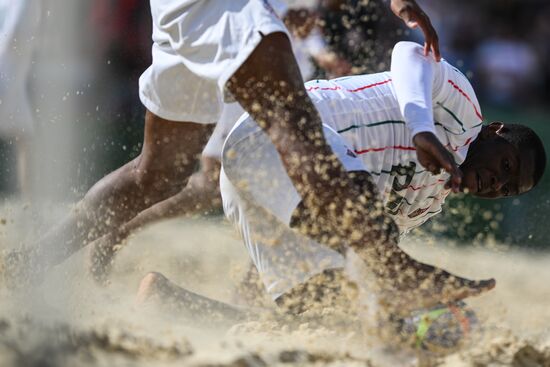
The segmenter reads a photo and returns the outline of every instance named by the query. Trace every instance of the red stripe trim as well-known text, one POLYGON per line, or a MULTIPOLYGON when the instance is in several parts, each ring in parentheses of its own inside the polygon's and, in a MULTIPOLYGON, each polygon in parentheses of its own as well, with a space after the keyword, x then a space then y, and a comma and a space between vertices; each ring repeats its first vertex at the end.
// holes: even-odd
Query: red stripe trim
POLYGON ((467 139, 464 145, 455 147, 452 147, 450 144, 445 147, 452 149, 451 150, 455 152, 457 151, 457 150, 470 144, 472 140, 471 136, 470 138, 467 139))
POLYGON ((361 150, 355 150, 356 155, 357 154, 363 154, 373 152, 378 152, 383 151, 388 149, 403 150, 409 151, 413 151, 417 150, 413 147, 403 146, 386 146, 388 147, 372 148, 361 150))
MULTIPOLYGON (((386 84, 392 81, 392 79, 389 79, 384 81, 375 83, 368 85, 363 86, 355 89, 350 89, 344 90, 347 92, 354 93, 367 89, 386 84)), ((313 86, 306 89, 308 92, 314 90, 319 90, 323 91, 330 90, 334 91, 343 89, 339 86, 329 87, 315 87, 313 86)))
POLYGON ((414 191, 417 191, 427 187, 435 186, 441 183, 447 182, 445 181, 447 180, 439 179, 438 178, 437 182, 428 185, 418 186, 420 187, 415 187, 411 185, 407 188, 412 190, 414 191))
POLYGON ((386 84, 392 81, 392 79, 388 79, 388 80, 383 81, 357 88, 358 89, 346 90, 349 92, 353 92, 351 93, 357 92, 374 87, 386 84))
POLYGON ((462 95, 468 100, 473 107, 478 118, 483 121, 483 118, 477 107, 472 101, 468 95, 456 84, 451 80, 449 78, 448 82, 462 95))

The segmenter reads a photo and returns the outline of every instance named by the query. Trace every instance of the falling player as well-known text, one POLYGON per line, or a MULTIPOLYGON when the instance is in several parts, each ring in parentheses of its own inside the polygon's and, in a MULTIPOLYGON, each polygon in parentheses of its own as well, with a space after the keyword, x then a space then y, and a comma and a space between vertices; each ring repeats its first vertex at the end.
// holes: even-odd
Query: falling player
MULTIPOLYGON (((152 0, 153 30, 153 63, 140 79, 140 97, 147 109, 143 150, 137 158, 104 178, 92 187, 69 218, 39 242, 34 255, 32 273, 40 274, 91 241, 102 236, 147 208, 181 191, 191 175, 198 157, 212 129, 208 124, 217 120, 222 96, 235 98, 269 136, 281 158, 286 171, 309 213, 316 218, 316 224, 330 231, 333 240, 361 252, 363 260, 377 265, 375 277, 389 290, 396 289, 413 299, 419 296, 427 303, 438 303, 443 291, 449 298, 459 298, 492 288, 492 282, 473 282, 421 264, 402 252, 397 245, 398 233, 393 222, 388 220, 381 207, 371 207, 374 203, 364 190, 351 180, 325 140, 319 115, 303 86, 284 26, 266 0, 219 2, 191 0, 152 0), (429 295, 418 288, 421 281, 432 285, 429 295), (395 272, 412 276, 396 278, 395 272)), ((414 137, 420 164, 434 170, 443 169, 450 173, 449 186, 458 192, 463 176, 449 153, 433 133, 425 132, 414 137)), ((437 36, 428 18, 413 0, 391 0, 392 10, 412 27, 420 27, 427 38, 423 53, 433 52, 435 58, 439 59, 437 36)))
MULTIPOLYGON (((366 204, 374 211, 383 206, 388 225, 403 234, 440 212, 444 201, 451 191, 448 187, 449 174, 428 163, 422 164, 422 154, 414 140, 433 133, 445 146, 449 155, 459 166, 464 176, 460 190, 482 198, 497 198, 522 194, 532 189, 539 181, 545 169, 546 157, 542 142, 534 132, 525 126, 499 123, 484 124, 475 94, 467 78, 445 61, 438 63, 423 55, 421 46, 410 42, 401 42, 395 46, 392 57, 391 72, 308 82, 306 88, 319 111, 325 126, 325 135, 350 176, 367 192, 370 202, 366 204)), ((229 135, 224 150, 221 186, 225 212, 240 230, 251 258, 269 294, 277 304, 290 306, 295 311, 302 311, 312 303, 324 301, 323 296, 332 299, 339 290, 334 280, 340 281, 345 262, 346 244, 331 241, 330 229, 319 226, 313 213, 307 208, 285 172, 275 149, 267 137, 250 117, 244 117, 229 135)), ((159 274, 151 273, 144 279, 140 288, 140 298, 145 299, 154 293, 164 301, 188 300, 188 292, 177 287, 159 274)), ((422 272, 405 276, 407 282, 414 278, 427 295, 442 284, 427 282, 434 269, 426 265, 422 272)), ((422 306, 422 299, 413 300, 406 298, 409 305, 422 306)), ((378 264, 367 257, 366 264, 375 270, 378 264)), ((482 282, 487 289, 494 285, 492 280, 482 282)), ((364 247, 352 248, 360 257, 364 247)), ((387 254, 380 252, 377 257, 382 261, 387 254)), ((397 270, 395 280, 403 277, 397 270)), ((452 297, 441 300, 451 301, 457 299, 452 297)))

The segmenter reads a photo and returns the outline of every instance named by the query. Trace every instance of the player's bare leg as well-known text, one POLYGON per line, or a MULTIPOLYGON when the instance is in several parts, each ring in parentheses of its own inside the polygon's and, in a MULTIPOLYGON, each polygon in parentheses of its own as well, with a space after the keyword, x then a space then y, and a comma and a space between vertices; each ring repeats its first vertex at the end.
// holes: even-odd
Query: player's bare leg
POLYGON ((394 223, 385 215, 382 204, 375 196, 376 190, 366 191, 351 182, 342 166, 325 141, 319 115, 308 96, 294 58, 288 38, 283 33, 275 33, 264 37, 260 44, 229 82, 228 87, 241 105, 267 133, 279 153, 289 176, 302 198, 309 216, 316 219, 309 227, 300 226, 300 230, 306 234, 318 233, 320 228, 326 229, 329 235, 321 242, 345 252, 341 244, 347 244, 355 250, 373 272, 381 291, 399 291, 407 299, 420 301, 427 305, 439 303, 443 299, 459 299, 489 290, 494 286, 494 281, 474 282, 417 262, 398 247, 398 230, 394 223))
POLYGON ((148 111, 145 120, 144 142, 141 154, 136 158, 103 178, 92 187, 66 220, 59 226, 43 238, 38 245, 36 258, 42 260, 39 272, 57 264, 88 243, 110 232, 128 221, 143 210, 181 191, 196 168, 200 154, 213 129, 213 125, 208 125, 186 122, 176 122, 163 119, 148 111))
POLYGON ((129 235, 150 224, 166 219, 182 216, 188 216, 205 213, 221 207, 221 200, 219 188, 219 177, 221 165, 218 159, 210 157, 201 157, 201 169, 190 177, 187 185, 178 193, 160 202, 141 212, 129 221, 114 229, 106 235, 93 242, 89 247, 89 270, 94 279, 99 282, 104 282, 108 275, 116 253, 129 235))
POLYGON ((252 309, 246 309, 231 305, 202 296, 177 285, 169 280, 161 274, 156 272, 151 272, 146 275, 140 283, 136 299, 138 304, 143 304, 147 302, 156 302, 162 307, 170 312, 174 312, 180 316, 187 316, 194 320, 202 323, 237 322, 245 320, 256 312, 252 309))

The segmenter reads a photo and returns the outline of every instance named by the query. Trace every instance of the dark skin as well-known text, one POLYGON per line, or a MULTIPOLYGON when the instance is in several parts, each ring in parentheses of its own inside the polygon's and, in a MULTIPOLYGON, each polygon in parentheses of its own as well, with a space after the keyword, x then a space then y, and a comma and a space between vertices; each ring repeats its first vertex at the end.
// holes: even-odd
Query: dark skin
POLYGON ((493 199, 522 194, 533 188, 534 184, 534 158, 531 151, 521 151, 502 137, 507 131, 506 124, 499 122, 494 122, 487 126, 484 126, 479 136, 472 144, 465 160, 460 167, 463 173, 464 178, 461 190, 481 198, 493 199))
MULTIPOLYGON (((430 172, 438 172, 443 169, 450 174, 449 186, 455 193, 460 191, 462 180, 462 173, 455 163, 450 154, 439 141, 435 135, 431 133, 420 133, 414 137, 413 142, 416 148, 419 161, 430 172)), ((413 29, 420 28, 425 37, 424 50, 426 57, 431 51, 436 62, 441 60, 438 36, 428 16, 415 1, 407 0, 393 0, 391 3, 391 8, 395 15, 401 18, 409 28, 413 29)))
MULTIPOLYGON (((394 223, 386 217, 380 203, 350 180, 342 166, 324 139, 320 118, 304 87, 288 38, 282 32, 266 35, 246 61, 233 76, 226 86, 240 104, 268 134, 280 155, 290 177, 308 209, 308 215, 316 219, 310 228, 300 228, 305 234, 316 233, 316 227, 329 229, 332 235, 322 239, 329 245, 346 243, 373 269, 381 290, 406 292, 409 300, 419 300, 427 304, 438 304, 442 299, 455 300, 484 292, 494 287, 494 281, 476 282, 454 276, 444 271, 417 262, 397 247, 398 232, 394 223)), ((212 126, 190 122, 165 120, 148 111, 146 117, 143 150, 138 157, 107 176, 94 185, 79 204, 77 209, 57 228, 44 237, 37 246, 41 263, 33 268, 36 278, 50 267, 62 261, 80 248, 120 227, 148 208, 177 194, 185 187, 198 162, 199 156, 212 130, 212 126)), ((428 48, 438 54, 437 38, 425 15, 414 1, 392 0, 392 10, 412 27, 418 26, 424 31, 428 48)), ((422 142, 428 156, 442 148, 438 141, 429 140, 422 142), (428 147, 436 144, 435 150, 428 147)), ((430 158, 444 169, 449 168, 445 156, 436 155, 430 158)), ((454 171, 450 170, 455 183, 459 182, 454 171)))
MULTIPOLYGON (((460 191, 482 198, 493 199, 519 195, 527 192, 534 187, 534 161, 533 152, 518 149, 515 145, 503 138, 508 131, 506 124, 499 122, 495 122, 483 127, 479 135, 470 146, 466 160, 459 166, 464 178, 460 187, 460 191)), ((304 204, 300 203, 294 212, 291 222, 291 227, 299 227, 316 220, 309 216, 304 204)), ((350 176, 356 184, 367 190, 373 190, 369 175, 365 172, 351 172, 350 176)), ((317 284, 314 280, 311 287, 308 283, 296 287, 289 295, 300 300, 304 291, 312 287, 316 290, 317 284)), ((310 236, 321 242, 329 234, 325 232, 310 233, 310 236)), ((434 173, 439 173, 429 156, 425 162, 428 169, 434 173)), ((427 273, 431 273, 431 266, 424 264, 427 273)), ((303 303, 298 302, 299 307, 305 307, 303 303)), ((441 154, 449 154, 447 150, 441 154)))
MULTIPOLYGON (((471 145, 466 159, 460 167, 464 175, 464 180, 460 190, 478 197, 495 199, 524 193, 533 188, 534 169, 532 152, 522 151, 502 137, 509 131, 504 123, 496 122, 484 127, 476 139, 471 145)), ((346 303, 346 292, 342 290, 346 277, 341 269, 330 269, 297 286, 276 300, 277 304, 288 312, 298 314, 318 305, 322 307, 338 304, 349 308, 351 303, 346 303)), ((150 274, 142 281, 138 298, 146 298, 154 294, 162 295, 164 303, 171 301, 180 306, 187 307, 190 301, 195 298, 204 303, 204 298, 196 296, 189 298, 189 291, 178 287, 159 274, 150 274)), ((241 297, 246 296, 249 302, 261 298, 262 286, 258 284, 258 274, 255 267, 251 266, 242 288, 247 293, 242 293, 241 297)), ((302 201, 294 211, 289 225, 294 228, 320 228, 313 226, 317 219, 310 216, 307 208, 302 201)), ((369 174, 365 172, 350 172, 349 177, 359 187, 366 191, 375 190, 369 174)), ((321 243, 331 236, 330 230, 311 231, 308 235, 321 243)), ((433 272, 434 268, 429 265, 423 264, 425 275, 433 272)), ((217 310, 219 303, 211 300, 207 300, 217 310)), ((412 301, 407 303, 408 308, 416 306, 412 301)), ((405 311, 402 303, 399 311, 405 311)), ((335 246, 337 250, 342 247, 335 246)), ((426 292, 432 291, 426 288, 426 292)))
MULTIPOLYGON (((227 87, 243 107, 268 134, 279 152, 289 175, 304 200, 307 216, 316 220, 304 221, 298 230, 332 247, 337 246, 339 251, 346 252, 343 243, 354 249, 358 255, 368 263, 381 281, 378 287, 391 292, 395 290, 408 293, 408 302, 417 301, 432 304, 445 300, 454 300, 482 293, 494 287, 494 280, 477 282, 454 276, 440 269, 416 262, 398 247, 398 231, 394 223, 385 214, 382 207, 373 195, 366 195, 361 186, 351 182, 322 138, 318 115, 306 94, 291 53, 282 52, 290 49, 287 38, 280 35, 270 35, 271 44, 258 47, 247 62, 234 76, 227 87), (308 157, 314 151, 323 153, 316 155, 319 160, 312 172, 298 157, 308 157), (297 109, 287 110, 289 99, 297 109), (348 207, 348 203, 362 203, 365 205, 348 207), (327 233, 319 235, 319 228, 328 229, 327 233), (282 70, 273 65, 286 65, 282 70), (258 66, 271 65, 269 70, 258 66), (300 142, 293 146, 288 142, 300 142)), ((426 38, 426 52, 434 51, 434 58, 439 59, 439 49, 437 35, 426 15, 414 1, 392 0, 391 9, 412 28, 420 27, 426 38)), ((444 169, 450 173, 453 190, 458 192, 461 179, 460 171, 442 144, 434 137, 415 141, 418 150, 422 152, 422 159, 432 162, 434 169, 444 169)))
POLYGON ((391 8, 395 15, 401 18, 409 28, 413 29, 420 28, 423 33, 425 38, 424 51, 425 57, 432 51, 436 61, 441 61, 441 56, 439 46, 439 40, 436 32, 428 16, 415 1, 407 0, 393 0, 391 3, 391 8))

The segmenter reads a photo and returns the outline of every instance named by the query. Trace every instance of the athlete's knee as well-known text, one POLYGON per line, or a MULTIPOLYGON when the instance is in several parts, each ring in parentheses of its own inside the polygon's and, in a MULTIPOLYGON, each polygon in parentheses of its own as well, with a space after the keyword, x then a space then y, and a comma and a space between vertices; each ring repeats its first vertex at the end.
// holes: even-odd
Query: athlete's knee
POLYGON ((135 183, 145 191, 151 194, 158 192, 169 194, 172 194, 182 189, 186 184, 188 179, 192 173, 192 169, 177 169, 176 167, 168 165, 156 164, 144 160, 142 154, 135 159, 132 169, 132 173, 135 183))

